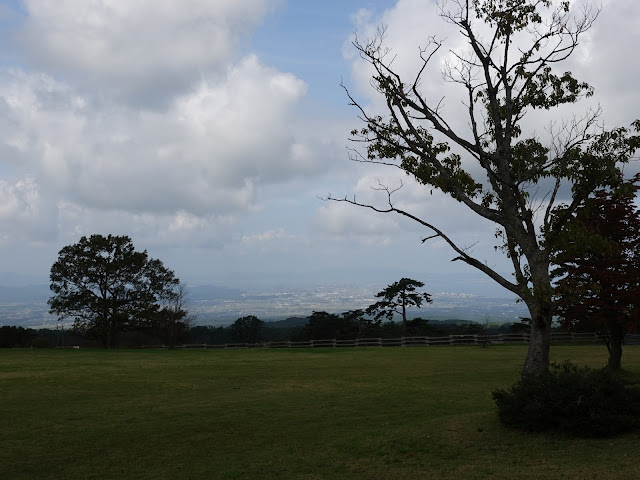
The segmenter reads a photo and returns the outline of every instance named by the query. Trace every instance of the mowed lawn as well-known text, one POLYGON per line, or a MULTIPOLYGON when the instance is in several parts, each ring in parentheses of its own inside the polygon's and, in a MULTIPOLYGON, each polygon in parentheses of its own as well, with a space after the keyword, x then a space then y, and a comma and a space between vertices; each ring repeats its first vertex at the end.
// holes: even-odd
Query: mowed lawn
MULTIPOLYGON (((0 352, 0 479, 299 479, 303 480, 330 479, 640 479, 640 433, 635 433, 612 439, 578 440, 549 435, 526 434, 506 429, 499 424, 490 391, 516 382, 527 349, 522 346, 496 346, 488 347, 369 348, 353 349, 159 351, 155 350, 5 350, 0 352)), ((606 364, 606 348, 602 346, 552 347, 553 360, 570 359, 581 365, 600 366, 606 364)), ((640 347, 627 347, 622 362, 629 374, 640 380, 640 347)))

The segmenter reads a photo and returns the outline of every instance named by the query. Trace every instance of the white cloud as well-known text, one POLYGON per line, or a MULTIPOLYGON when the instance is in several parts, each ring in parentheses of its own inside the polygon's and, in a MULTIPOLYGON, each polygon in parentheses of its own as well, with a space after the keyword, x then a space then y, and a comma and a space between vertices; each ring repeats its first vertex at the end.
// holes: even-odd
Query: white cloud
MULTIPOLYGON (((5 244, 55 240, 58 245, 77 241, 80 236, 95 233, 129 234, 143 248, 185 247, 185 259, 200 247, 226 247, 213 255, 230 270, 261 264, 266 270, 289 267, 291 255, 298 259, 295 268, 308 269, 320 263, 343 265, 357 260, 367 265, 371 256, 396 256, 415 257, 409 246, 416 245, 421 259, 432 249, 449 264, 441 242, 418 242, 427 232, 416 223, 342 204, 317 202, 315 194, 356 195, 359 200, 385 205, 384 193, 371 190, 378 180, 394 188, 402 180, 405 185, 395 197, 398 205, 429 220, 466 246, 482 238, 478 248, 492 247, 493 230, 455 202, 414 183, 399 171, 348 162, 344 147, 350 130, 358 125, 355 109, 340 119, 317 96, 306 100, 307 92, 319 92, 315 78, 283 72, 250 52, 250 36, 278 0, 58 0, 24 0, 24 22, 14 21, 11 32, 16 31, 11 55, 12 69, 0 69, 0 202, 1 236, 5 244)), ((637 40, 637 17, 629 3, 608 1, 594 29, 583 39, 589 52, 568 66, 594 84, 606 109, 625 121, 634 112, 638 63, 624 57, 624 46, 637 40)), ((397 54, 394 65, 409 75, 416 72, 420 48, 433 34, 448 38, 445 49, 461 47, 458 34, 439 19, 434 1, 401 0, 376 18, 364 9, 353 18, 362 39, 369 35, 380 22, 388 24, 388 40, 397 54)), ((455 128, 468 129, 456 85, 443 84, 439 68, 448 52, 444 52, 422 84, 430 100, 444 98, 444 106, 455 128)), ((345 52, 353 68, 353 90, 376 111, 382 98, 372 94, 369 86, 370 72, 346 43, 345 52)), ((341 67, 337 59, 334 66, 327 62, 327 72, 338 81, 341 67)), ((291 64, 304 65, 317 59, 301 57, 291 64)), ((299 51, 305 52, 304 42, 314 39, 300 39, 299 51)), ((275 60, 281 52, 269 52, 275 60)), ((296 41, 292 35, 281 41, 296 41)))
POLYGON ((276 242, 284 240, 292 240, 297 239, 295 235, 288 234, 283 228, 276 228, 260 233, 249 235, 243 235, 241 240, 243 244, 261 243, 270 242, 276 242))
POLYGON ((19 169, 29 170, 40 183, 46 184, 53 203, 67 201, 89 208, 166 214, 182 211, 199 216, 235 214, 255 208, 257 186, 283 182, 301 175, 315 174, 322 171, 318 160, 297 130, 293 116, 297 103, 306 91, 305 83, 293 76, 262 65, 254 55, 229 68, 221 82, 204 81, 193 91, 176 98, 167 112, 151 112, 120 105, 98 105, 94 98, 80 96, 69 86, 46 75, 13 71, 0 78, 0 103, 4 133, 4 149, 14 155, 2 160, 19 169))
MULTIPOLYGON (((386 190, 381 190, 381 186, 387 187, 392 194, 391 201, 394 207, 409 213, 441 230, 463 249, 473 245, 476 249, 490 252, 495 244, 495 225, 476 216, 469 209, 442 193, 424 186, 397 171, 372 166, 374 173, 361 176, 351 188, 353 195, 360 204, 373 206, 380 210, 389 209, 389 198, 386 190)), ((330 201, 319 208, 313 221, 315 230, 337 241, 347 242, 356 240, 363 245, 387 245, 398 244, 401 236, 412 238, 416 246, 421 245, 421 239, 433 235, 435 231, 415 221, 395 212, 385 213, 376 212, 368 208, 351 205, 346 203, 330 201)), ((442 239, 432 239, 425 244, 423 250, 450 248, 442 239)), ((488 255, 481 253, 483 259, 488 255)))
POLYGON ((37 182, 31 177, 27 177, 12 183, 5 180, 0 180, 0 241, 4 244, 10 244, 16 242, 38 243, 42 241, 51 241, 56 237, 57 231, 55 206, 50 205, 42 195, 37 182))
POLYGON ((98 87, 124 94, 132 101, 136 97, 149 97, 173 91, 191 82, 195 75, 212 71, 224 71, 243 36, 255 28, 275 2, 267 0, 184 0, 179 2, 172 0, 24 0, 24 6, 27 16, 16 40, 35 66, 75 78, 91 88, 98 87))
POLYGON ((231 230, 235 224, 235 220, 228 216, 213 216, 201 217, 182 211, 171 213, 150 213, 121 210, 101 210, 85 207, 76 203, 60 202, 57 209, 57 220, 60 244, 76 243, 80 237, 97 233, 108 234, 129 235, 134 239, 134 243, 150 247, 219 248, 231 240, 231 230))
POLYGON ((354 241, 358 244, 367 246, 376 245, 389 245, 394 234, 398 233, 400 229, 396 219, 390 215, 384 215, 343 203, 330 201, 318 209, 312 221, 313 230, 332 242, 347 244, 354 241))
POLYGON ((279 0, 187 1, 166 0, 129 2, 110 0, 90 2, 29 0, 24 3, 25 20, 16 26, 17 54, 26 55, 24 64, 0 71, 0 155, 0 170, 6 179, 1 186, 6 207, 4 231, 13 232, 6 241, 23 237, 38 241, 58 236, 58 242, 76 241, 79 236, 99 232, 127 233, 155 244, 217 247, 241 239, 232 232, 244 215, 265 211, 264 199, 273 202, 287 195, 287 189, 308 193, 301 185, 325 174, 343 155, 343 131, 336 135, 338 121, 326 126, 319 118, 301 115, 300 106, 308 85, 298 77, 264 64, 254 53, 239 57, 246 35, 279 0), (162 87, 174 74, 185 76, 178 89, 162 87), (139 101, 134 97, 143 90, 154 102, 139 101), (28 177, 30 188, 18 186, 28 177))

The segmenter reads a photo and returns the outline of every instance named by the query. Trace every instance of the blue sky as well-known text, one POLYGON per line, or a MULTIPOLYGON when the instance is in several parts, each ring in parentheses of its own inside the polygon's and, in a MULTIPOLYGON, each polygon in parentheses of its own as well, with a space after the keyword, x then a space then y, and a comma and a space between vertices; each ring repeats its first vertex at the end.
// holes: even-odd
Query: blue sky
MULTIPOLYGON (((505 260, 494 252, 493 226, 477 219, 449 199, 428 192, 397 172, 348 161, 348 132, 361 124, 339 85, 342 80, 372 111, 380 107, 380 101, 368 87, 367 72, 349 44, 354 30, 365 35, 384 22, 401 71, 412 71, 419 47, 432 33, 446 39, 451 49, 462 46, 458 37, 438 16, 435 2, 428 0, 352 0, 313 2, 278 0, 114 0, 0 1, 0 227, 0 270, 25 273, 45 280, 60 248, 92 233, 126 234, 190 283, 240 284, 247 279, 284 282, 389 283, 401 277, 433 278, 439 274, 471 274, 469 267, 450 262, 453 253, 441 242, 420 243, 427 233, 408 221, 320 200, 328 194, 351 195, 374 202, 381 200, 371 188, 379 180, 390 185, 406 184, 398 200, 448 232, 462 245, 472 245, 477 256, 500 270, 508 269, 505 260)), ((637 80, 640 68, 625 52, 639 45, 640 3, 604 0, 600 17, 566 67, 595 86, 607 126, 630 123, 638 114, 637 80)), ((444 83, 436 68, 427 78, 425 87, 445 96, 453 124, 465 126, 457 92, 444 83)), ((549 119, 538 115, 527 123, 531 131, 541 135, 549 119)), ((563 113, 569 116, 589 106, 585 104, 563 113)))

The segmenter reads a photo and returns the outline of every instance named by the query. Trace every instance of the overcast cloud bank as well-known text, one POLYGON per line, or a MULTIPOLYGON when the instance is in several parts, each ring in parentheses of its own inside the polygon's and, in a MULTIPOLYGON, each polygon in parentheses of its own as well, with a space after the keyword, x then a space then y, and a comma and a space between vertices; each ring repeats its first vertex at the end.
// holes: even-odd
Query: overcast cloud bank
MULTIPOLYGON (((3 9, 6 28, 0 32, 4 52, 0 78, 0 240, 5 270, 47 273, 58 249, 92 233, 130 234, 137 246, 161 257, 180 277, 222 280, 230 272, 325 272, 351 270, 403 271, 405 265, 425 272, 458 270, 443 242, 419 243, 426 233, 408 221, 318 199, 327 195, 357 195, 360 200, 380 202, 380 192, 371 189, 380 183, 392 186, 404 184, 396 199, 401 205, 451 233, 462 245, 472 245, 489 263, 502 265, 503 260, 493 252, 493 226, 481 221, 442 195, 431 193, 397 171, 348 162, 348 131, 359 126, 355 111, 346 109, 347 99, 338 86, 340 79, 373 108, 380 103, 368 87, 369 71, 354 53, 347 30, 335 48, 335 60, 323 73, 335 81, 335 95, 343 95, 345 109, 317 108, 323 101, 312 92, 318 79, 303 68, 315 59, 300 58, 300 69, 291 72, 261 60, 267 53, 251 47, 250 38, 289 8, 288 2, 261 0, 64 1, 24 0, 21 8, 3 9)), ((624 55, 638 43, 640 7, 631 2, 604 1, 602 14, 567 67, 595 87, 607 125, 627 124, 637 117, 639 65, 624 55)), ((402 0, 395 2, 368 2, 376 10, 352 9, 352 22, 360 37, 370 35, 381 22, 385 25, 401 71, 415 72, 419 48, 431 34, 448 38, 447 48, 462 48, 460 40, 439 17, 432 1, 402 0)), ((458 92, 434 70, 425 79, 424 90, 435 96, 444 96, 454 123, 465 128, 458 92)), ((286 36, 301 29, 284 26, 279 33, 294 53, 320 39, 286 36)), ((321 22, 322 15, 298 22, 321 22)), ((544 133, 544 123, 531 127, 544 133)))

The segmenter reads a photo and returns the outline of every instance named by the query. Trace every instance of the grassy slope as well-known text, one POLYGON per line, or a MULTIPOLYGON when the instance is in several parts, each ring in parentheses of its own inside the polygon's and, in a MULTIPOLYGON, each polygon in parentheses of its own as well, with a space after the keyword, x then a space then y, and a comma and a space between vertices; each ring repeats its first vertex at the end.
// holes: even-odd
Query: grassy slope
MULTIPOLYGON (((636 460, 640 433, 609 440, 573 440, 508 431, 499 425, 489 391, 515 382, 526 351, 521 345, 485 348, 467 347, 318 350, 165 351, 0 351, 0 478, 17 479, 50 478, 249 479, 441 479, 640 479, 640 465, 636 460)), ((568 358, 585 365, 597 366, 606 364, 606 349, 601 346, 553 347, 552 356, 557 360, 568 358)), ((622 363, 635 377, 640 377, 640 347, 628 347, 622 363)))

